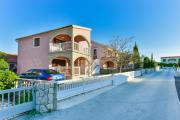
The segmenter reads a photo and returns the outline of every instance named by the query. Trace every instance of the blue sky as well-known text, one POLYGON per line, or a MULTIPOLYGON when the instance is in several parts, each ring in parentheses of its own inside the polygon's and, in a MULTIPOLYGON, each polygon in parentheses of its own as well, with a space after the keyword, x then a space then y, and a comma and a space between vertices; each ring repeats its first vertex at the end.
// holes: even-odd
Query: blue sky
POLYGON ((15 41, 16 38, 23 36, 56 28, 71 24, 75 24, 83 26, 92 28, 92 39, 103 43, 108 44, 109 40, 112 40, 113 36, 117 35, 126 37, 131 36, 135 36, 134 41, 136 41, 139 46, 140 52, 145 55, 149 55, 153 52, 156 59, 158 61, 160 56, 175 55, 180 55, 180 0, 91 0, 87 1, 83 0, 28 0, 0 0, 0 51, 3 51, 11 53, 17 53, 17 44, 15 41))

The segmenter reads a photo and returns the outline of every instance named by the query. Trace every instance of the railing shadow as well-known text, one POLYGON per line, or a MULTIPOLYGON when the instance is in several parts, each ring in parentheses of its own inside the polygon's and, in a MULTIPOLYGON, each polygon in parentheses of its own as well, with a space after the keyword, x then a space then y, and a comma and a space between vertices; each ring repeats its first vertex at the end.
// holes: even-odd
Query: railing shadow
POLYGON ((176 89, 178 96, 180 102, 180 76, 175 76, 175 83, 176 89))

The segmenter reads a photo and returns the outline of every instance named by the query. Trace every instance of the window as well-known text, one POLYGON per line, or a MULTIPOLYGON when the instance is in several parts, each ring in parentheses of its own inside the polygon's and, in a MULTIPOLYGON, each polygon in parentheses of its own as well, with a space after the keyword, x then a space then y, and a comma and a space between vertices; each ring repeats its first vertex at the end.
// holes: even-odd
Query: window
POLYGON ((45 70, 45 73, 50 74, 58 74, 58 72, 54 70, 45 70))
POLYGON ((93 52, 93 59, 97 59, 97 49, 94 49, 93 52))
POLYGON ((168 59, 168 62, 177 62, 176 59, 168 59))
POLYGON ((94 49, 93 54, 95 56, 97 56, 97 49, 94 49))
POLYGON ((163 62, 166 62, 166 59, 163 59, 163 62))
POLYGON ((29 75, 37 76, 42 74, 40 70, 33 69, 28 71, 27 70, 26 74, 29 75))
POLYGON ((36 47, 40 46, 40 38, 35 38, 33 43, 34 45, 34 47, 36 47))

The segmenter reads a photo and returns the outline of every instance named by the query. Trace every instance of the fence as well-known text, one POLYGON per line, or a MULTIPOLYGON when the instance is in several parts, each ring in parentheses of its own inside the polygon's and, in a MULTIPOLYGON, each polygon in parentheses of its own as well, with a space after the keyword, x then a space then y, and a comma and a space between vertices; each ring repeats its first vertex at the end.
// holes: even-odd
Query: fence
POLYGON ((0 110, 0 119, 3 119, 14 116, 14 115, 18 114, 31 110, 35 108, 35 106, 34 101, 35 103, 34 94, 34 87, 32 86, 30 87, 20 88, 4 90, 0 91, 0 95, 1 101, 0 99, 1 104, 0 105, 1 105, 0 110))
POLYGON ((83 79, 75 81, 70 80, 68 81, 61 82, 57 82, 57 100, 63 100, 73 96, 88 92, 101 88, 108 86, 113 85, 112 81, 112 77, 110 76, 106 77, 96 77, 88 79, 83 79))

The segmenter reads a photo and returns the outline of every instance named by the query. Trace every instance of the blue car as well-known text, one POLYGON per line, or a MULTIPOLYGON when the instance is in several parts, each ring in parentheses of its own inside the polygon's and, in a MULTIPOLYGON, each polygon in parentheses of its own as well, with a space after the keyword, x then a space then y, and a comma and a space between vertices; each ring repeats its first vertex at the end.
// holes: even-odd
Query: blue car
POLYGON ((27 72, 21 74, 20 77, 20 78, 33 79, 41 80, 45 80, 52 81, 50 80, 59 81, 64 80, 65 78, 64 74, 58 73, 57 71, 49 69, 30 69, 32 70, 28 70, 27 72))

